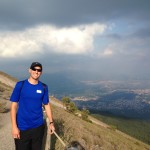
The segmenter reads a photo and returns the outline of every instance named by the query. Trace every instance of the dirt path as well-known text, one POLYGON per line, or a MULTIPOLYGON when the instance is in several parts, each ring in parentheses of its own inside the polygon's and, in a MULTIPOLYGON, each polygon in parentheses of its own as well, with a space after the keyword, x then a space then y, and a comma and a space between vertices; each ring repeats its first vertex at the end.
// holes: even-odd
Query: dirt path
POLYGON ((93 123, 94 123, 101 126, 105 128, 108 128, 110 126, 106 124, 93 117, 89 116, 89 118, 92 122, 93 123))
MULTIPOLYGON (((9 111, 5 113, 0 113, 0 150, 15 150, 14 146, 14 142, 11 134, 11 122, 10 117, 10 113, 9 111)), ((9 109, 10 105, 10 102, 7 102, 7 106, 9 109)))

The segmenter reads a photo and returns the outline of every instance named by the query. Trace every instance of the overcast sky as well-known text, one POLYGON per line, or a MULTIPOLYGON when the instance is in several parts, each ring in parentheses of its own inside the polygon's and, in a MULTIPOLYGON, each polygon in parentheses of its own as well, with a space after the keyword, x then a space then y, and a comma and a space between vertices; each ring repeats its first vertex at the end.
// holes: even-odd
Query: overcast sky
POLYGON ((33 61, 38 61, 42 63, 44 67, 44 74, 63 74, 65 73, 74 77, 79 77, 91 79, 113 79, 122 78, 145 79, 150 78, 150 16, 150 0, 58 0, 46 0, 42 1, 36 0, 28 0, 24 1, 20 0, 0 0, 0 70, 10 73, 14 76, 20 78, 25 76, 28 68, 33 61))

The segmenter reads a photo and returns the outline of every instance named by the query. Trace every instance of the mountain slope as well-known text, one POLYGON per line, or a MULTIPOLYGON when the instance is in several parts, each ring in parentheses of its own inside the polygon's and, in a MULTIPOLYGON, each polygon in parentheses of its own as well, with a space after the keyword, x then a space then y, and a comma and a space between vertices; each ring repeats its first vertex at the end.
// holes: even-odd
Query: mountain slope
POLYGON ((13 86, 14 87, 17 80, 18 79, 16 79, 5 73, 1 71, 0 72, 0 98, 1 102, 9 99, 10 95, 12 91, 13 86))
MULTIPOLYGON (((54 119, 56 130, 56 131, 66 144, 67 144, 73 141, 77 141, 81 143, 83 147, 87 150, 150 150, 150 146, 139 141, 129 136, 119 132, 109 127, 110 126, 107 127, 84 121, 80 118, 74 115, 69 113, 62 108, 60 106, 62 105, 57 101, 51 98, 52 111, 54 119), (57 106, 56 107, 56 103, 59 103, 59 106, 57 106)), ((5 112, 7 113, 0 113, 0 138, 1 140, 0 145, 0 149, 3 150, 10 150, 10 148, 14 150, 14 145, 12 141, 11 133, 11 129, 9 125, 10 125, 9 112, 5 112), (3 117, 7 117, 7 121, 5 118, 3 117), (7 142, 10 141, 10 144, 7 142), (5 131, 5 133, 3 132, 1 131, 5 131), (5 138, 3 138, 4 136, 5 134, 5 138)), ((11 77, 8 75, 4 73, 0 74, 0 84, 3 89, 1 92, 1 96, 5 91, 5 96, 8 97, 11 91, 17 80, 15 80, 11 77)), ((63 146, 60 142, 56 137, 55 135, 52 135, 52 139, 51 146, 52 150, 64 150, 63 146)), ((8 105, 7 104, 8 108, 10 107, 10 103, 11 102, 7 101, 8 105)), ((8 99, 4 99, 5 101, 8 99)), ((1 102, 1 97, 0 100, 1 102)))
MULTIPOLYGON (((60 135, 65 142, 65 143, 69 143, 72 141, 78 141, 84 146, 86 150, 102 150, 100 149, 107 150, 150 150, 150 146, 127 135, 123 133, 113 129, 112 128, 94 124, 95 123, 90 123, 82 120, 82 119, 67 112, 63 109, 55 106, 53 105, 52 107, 54 119, 55 119, 56 132, 60 135)), ((55 139, 55 136, 53 135, 54 140, 53 141, 53 145, 55 149, 59 150, 63 149, 63 147, 59 141, 55 139)))
POLYGON ((14 86, 16 82, 18 80, 5 73, 1 71, 0 72, 0 82, 6 84, 7 86, 14 87, 14 86))

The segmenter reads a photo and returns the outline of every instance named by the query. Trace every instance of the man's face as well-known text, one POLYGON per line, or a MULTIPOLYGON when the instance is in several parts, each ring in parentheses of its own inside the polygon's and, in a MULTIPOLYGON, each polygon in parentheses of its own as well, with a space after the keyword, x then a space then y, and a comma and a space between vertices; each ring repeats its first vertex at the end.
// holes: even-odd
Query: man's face
POLYGON ((42 73, 42 69, 39 67, 37 66, 31 69, 29 69, 29 71, 31 78, 35 79, 33 80, 38 80, 42 73))

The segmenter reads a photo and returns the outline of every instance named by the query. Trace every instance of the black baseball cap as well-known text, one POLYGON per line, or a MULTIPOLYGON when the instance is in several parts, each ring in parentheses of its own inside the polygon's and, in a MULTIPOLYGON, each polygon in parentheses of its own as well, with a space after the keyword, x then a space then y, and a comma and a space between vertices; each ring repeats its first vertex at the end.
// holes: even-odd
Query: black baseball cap
POLYGON ((33 62, 30 67, 30 69, 34 69, 33 68, 38 66, 39 67, 42 69, 42 64, 38 62, 33 62))

